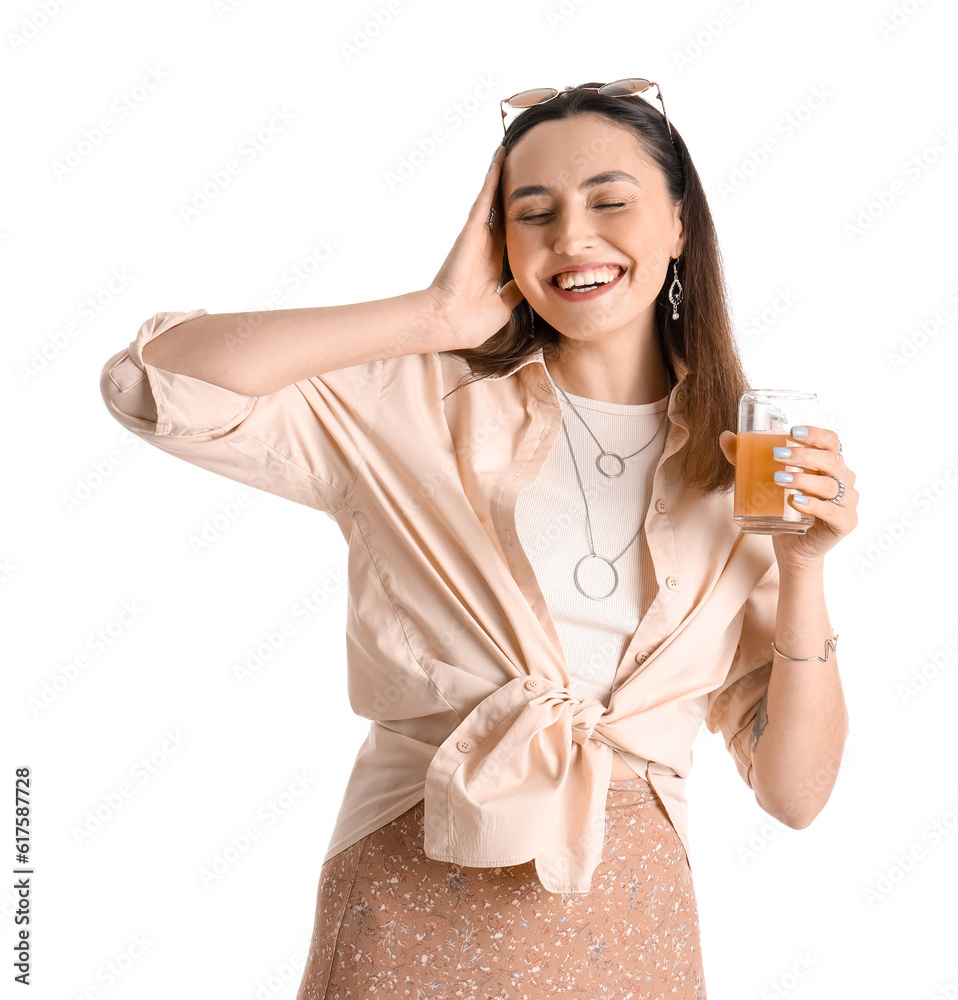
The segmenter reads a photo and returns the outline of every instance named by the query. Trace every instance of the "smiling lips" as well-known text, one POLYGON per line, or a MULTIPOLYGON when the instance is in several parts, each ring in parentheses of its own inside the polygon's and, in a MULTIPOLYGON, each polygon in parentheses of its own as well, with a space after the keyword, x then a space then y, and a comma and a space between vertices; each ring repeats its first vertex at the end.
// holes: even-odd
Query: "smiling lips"
POLYGON ((548 282, 555 294, 568 301, 582 301, 606 294, 626 272, 623 266, 616 264, 598 264, 575 270, 560 271, 548 282))
POLYGON ((613 282, 624 273, 624 269, 618 265, 601 265, 588 269, 558 272, 551 280, 551 284, 563 290, 579 289, 590 290, 613 282))

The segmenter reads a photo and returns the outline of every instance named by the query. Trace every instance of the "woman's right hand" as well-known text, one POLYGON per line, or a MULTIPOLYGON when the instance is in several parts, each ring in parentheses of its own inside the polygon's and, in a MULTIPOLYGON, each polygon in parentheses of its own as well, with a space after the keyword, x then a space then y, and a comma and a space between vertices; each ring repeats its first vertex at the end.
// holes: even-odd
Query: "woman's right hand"
POLYGON ((505 244, 505 226, 498 210, 491 230, 486 222, 494 202, 505 148, 500 146, 494 156, 481 189, 470 211, 466 224, 427 291, 432 302, 437 322, 437 341, 442 343, 433 350, 460 350, 479 346, 500 330, 508 321, 512 312, 524 297, 512 278, 500 290, 505 244))

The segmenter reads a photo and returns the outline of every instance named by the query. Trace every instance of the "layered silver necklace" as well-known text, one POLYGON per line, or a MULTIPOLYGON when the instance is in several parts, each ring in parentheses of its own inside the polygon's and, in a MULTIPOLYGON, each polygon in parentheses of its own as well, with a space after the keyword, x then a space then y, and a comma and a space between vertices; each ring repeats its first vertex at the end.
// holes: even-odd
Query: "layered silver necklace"
MULTIPOLYGON (((602 600, 608 598, 617 588, 619 579, 615 564, 635 542, 641 530, 641 524, 632 539, 613 560, 595 553, 590 513, 586 496, 571 440, 563 415, 562 426, 573 463, 580 491, 585 505, 587 529, 590 551, 577 562, 573 574, 575 586, 585 596, 593 600, 602 600), (607 565, 611 571, 613 580, 611 588, 605 593, 589 593, 580 582, 580 570, 588 560, 596 560, 607 565)), ((644 452, 658 436, 668 422, 668 408, 658 428, 648 442, 636 451, 624 457, 603 447, 567 394, 553 379, 555 385, 595 442, 599 449, 595 462, 597 470, 608 479, 618 478, 624 473, 626 461, 644 452), (603 466, 603 459, 606 465, 618 471, 607 471, 603 466)), ((669 394, 672 387, 669 376, 669 394)))

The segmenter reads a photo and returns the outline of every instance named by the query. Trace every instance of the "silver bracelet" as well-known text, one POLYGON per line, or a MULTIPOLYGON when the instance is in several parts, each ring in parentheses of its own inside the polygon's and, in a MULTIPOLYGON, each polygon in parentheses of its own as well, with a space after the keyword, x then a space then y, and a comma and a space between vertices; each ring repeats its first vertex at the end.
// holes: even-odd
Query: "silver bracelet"
POLYGON ((773 651, 778 655, 785 659, 796 661, 808 661, 817 659, 823 662, 827 662, 830 649, 835 650, 837 646, 838 635, 833 633, 833 637, 825 641, 825 657, 815 656, 803 658, 796 658, 786 655, 776 648, 774 641, 771 644, 773 651))

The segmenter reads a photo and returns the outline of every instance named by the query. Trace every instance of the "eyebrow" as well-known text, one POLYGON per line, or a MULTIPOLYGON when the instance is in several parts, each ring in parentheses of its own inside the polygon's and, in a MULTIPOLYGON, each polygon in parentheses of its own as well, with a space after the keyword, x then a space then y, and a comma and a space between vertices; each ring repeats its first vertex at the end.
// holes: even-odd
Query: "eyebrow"
MULTIPOLYGON (((580 190, 615 181, 626 181, 641 187, 637 179, 631 175, 621 170, 611 170, 603 172, 585 180, 580 186, 580 190)), ((543 185, 527 185, 516 189, 508 198, 507 205, 511 205, 516 199, 537 195, 554 195, 555 191, 543 185)))

